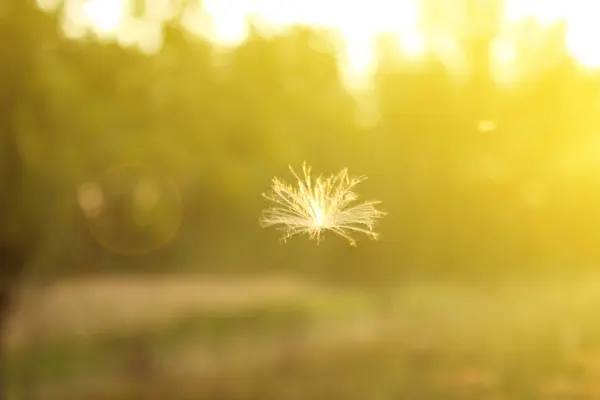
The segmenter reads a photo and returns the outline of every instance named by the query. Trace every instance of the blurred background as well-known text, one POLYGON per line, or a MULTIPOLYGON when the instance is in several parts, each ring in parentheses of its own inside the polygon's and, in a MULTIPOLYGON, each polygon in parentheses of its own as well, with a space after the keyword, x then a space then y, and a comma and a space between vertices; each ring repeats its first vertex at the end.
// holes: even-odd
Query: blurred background
POLYGON ((4 0, 0 6, 0 269, 1 394, 6 399, 226 399, 230 400, 561 399, 600 399, 600 391, 600 185, 600 33, 598 1, 470 0, 323 1, 223 0, 4 0), (277 230, 259 228, 258 220, 272 177, 292 178, 287 165, 299 168, 304 160, 326 175, 348 167, 350 174, 370 177, 356 189, 364 200, 382 200, 381 241, 359 240, 357 248, 330 234, 320 245, 301 237, 282 245, 277 230))

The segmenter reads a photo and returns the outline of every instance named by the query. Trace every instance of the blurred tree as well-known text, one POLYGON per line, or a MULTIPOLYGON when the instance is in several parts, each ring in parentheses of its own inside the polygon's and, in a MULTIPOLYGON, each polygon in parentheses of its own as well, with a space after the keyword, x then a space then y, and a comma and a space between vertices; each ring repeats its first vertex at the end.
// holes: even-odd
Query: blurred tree
MULTIPOLYGON (((0 57, 3 61, 0 70, 0 126, 2 151, 0 169, 1 194, 0 199, 0 279, 0 334, 3 340, 7 319, 11 308, 16 287, 25 271, 26 264, 30 262, 43 234, 35 219, 35 202, 41 198, 37 196, 33 202, 29 196, 42 194, 28 185, 36 175, 30 164, 29 147, 24 146, 20 136, 23 121, 18 118, 22 113, 32 111, 35 103, 40 101, 32 84, 38 51, 45 46, 52 46, 57 36, 52 29, 47 16, 42 15, 31 1, 5 1, 0 8, 0 57)), ((4 363, 4 346, 0 344, 0 358, 4 363)), ((4 396, 4 385, 0 382, 0 399, 4 396)), ((0 380, 4 378, 4 374, 0 372, 0 380)))

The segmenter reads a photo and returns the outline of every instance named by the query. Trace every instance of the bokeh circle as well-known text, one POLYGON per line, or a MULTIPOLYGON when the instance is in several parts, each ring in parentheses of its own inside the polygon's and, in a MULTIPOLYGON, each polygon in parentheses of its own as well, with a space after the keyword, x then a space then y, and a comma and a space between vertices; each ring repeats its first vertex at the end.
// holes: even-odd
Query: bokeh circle
POLYGON ((116 253, 128 255, 142 254, 150 252, 166 245, 173 239, 179 229, 182 219, 182 198, 180 188, 170 176, 156 168, 140 164, 123 164, 109 169, 96 180, 79 185, 77 196, 78 203, 85 216, 88 227, 95 240, 105 248, 116 253))

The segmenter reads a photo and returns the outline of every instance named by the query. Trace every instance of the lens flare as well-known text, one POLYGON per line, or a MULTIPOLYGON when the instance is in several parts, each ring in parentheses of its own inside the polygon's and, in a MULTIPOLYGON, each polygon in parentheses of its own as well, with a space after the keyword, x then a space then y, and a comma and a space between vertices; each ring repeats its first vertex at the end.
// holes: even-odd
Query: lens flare
POLYGON ((101 246, 118 254, 146 254, 170 243, 179 229, 182 219, 182 196, 179 186, 168 174, 156 168, 139 164, 126 164, 113 167, 92 182, 87 182, 79 187, 77 195, 78 203, 86 218, 86 222, 92 235, 101 246))

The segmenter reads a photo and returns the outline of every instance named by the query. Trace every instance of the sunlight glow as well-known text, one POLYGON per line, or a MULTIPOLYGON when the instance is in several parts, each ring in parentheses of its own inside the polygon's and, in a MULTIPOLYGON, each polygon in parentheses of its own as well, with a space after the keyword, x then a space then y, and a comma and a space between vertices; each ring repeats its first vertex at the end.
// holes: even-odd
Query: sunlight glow
POLYGON ((582 6, 571 13, 566 39, 566 43, 571 53, 579 62, 582 66, 590 68, 596 68, 600 67, 600 46, 596 43, 596 38, 600 37, 600 25, 597 18, 600 14, 600 2, 587 0, 580 3, 585 3, 586 7, 582 6))
MULTIPOLYGON (((392 2, 385 0, 374 0, 367 2, 356 2, 357 5, 342 12, 338 9, 332 10, 327 23, 339 31, 347 47, 349 68, 358 73, 364 72, 373 66, 374 58, 373 48, 377 37, 383 34, 390 34, 398 38, 399 49, 404 55, 412 58, 422 56, 427 50, 425 40, 420 26, 420 19, 417 0, 408 0, 392 2)), ((318 14, 318 7, 313 11, 318 14)))
POLYGON ((213 40, 220 44, 227 45, 236 45, 242 41, 247 35, 247 21, 249 10, 245 8, 243 0, 231 0, 227 1, 217 0, 204 0, 202 4, 204 8, 208 11, 210 21, 211 35, 213 40))
MULTIPOLYGON (((464 68, 460 62, 462 50, 457 45, 456 39, 461 33, 463 16, 445 2, 429 3, 425 0, 375 0, 345 3, 342 10, 339 3, 316 0, 290 1, 270 0, 203 0, 203 9, 185 15, 184 25, 194 32, 207 36, 216 43, 226 46, 238 45, 248 34, 248 18, 257 18, 273 32, 294 24, 303 24, 333 29, 342 38, 345 73, 352 78, 370 74, 375 64, 374 43, 381 34, 390 34, 397 38, 399 55, 409 59, 418 59, 430 51, 440 54, 450 68, 464 68)), ((600 2, 596 0, 504 0, 504 14, 491 53, 495 74, 499 81, 507 83, 520 77, 521 65, 529 63, 524 60, 532 54, 526 47, 536 45, 523 40, 521 27, 530 24, 533 34, 544 36, 559 23, 566 27, 565 45, 568 51, 585 68, 600 68, 600 48, 593 39, 600 36, 600 25, 592 17, 600 15, 600 2)), ((147 3, 156 12, 141 23, 132 21, 128 16, 131 6, 129 0, 64 0, 80 10, 73 13, 80 23, 92 28, 100 36, 113 36, 129 42, 136 36, 140 42, 151 36, 153 43, 158 43, 155 32, 148 33, 150 21, 155 24, 167 17, 168 0, 155 0, 147 3)), ((37 0, 42 5, 58 0, 37 0)))
POLYGON ((600 3, 595 0, 580 0, 576 2, 568 0, 506 0, 505 19, 505 24, 516 23, 529 19, 533 20, 542 28, 562 22, 566 25, 566 34, 565 43, 569 52, 583 67, 592 68, 600 68, 600 48, 593 39, 600 36, 600 25, 596 20, 600 13, 600 3))
POLYGON ((100 35, 113 34, 119 29, 128 13, 127 1, 123 0, 89 0, 82 5, 82 14, 88 24, 94 27, 94 28, 100 35))
POLYGON ((509 23, 530 19, 534 20, 539 26, 547 26, 566 19, 569 12, 576 3, 572 1, 556 0, 505 0, 505 21, 509 23))
POLYGON ((518 49, 514 40, 510 37, 506 37, 500 36, 491 43, 490 55, 492 59, 491 67, 493 76, 499 83, 509 84, 517 81, 519 74, 517 64, 519 56, 518 49))

